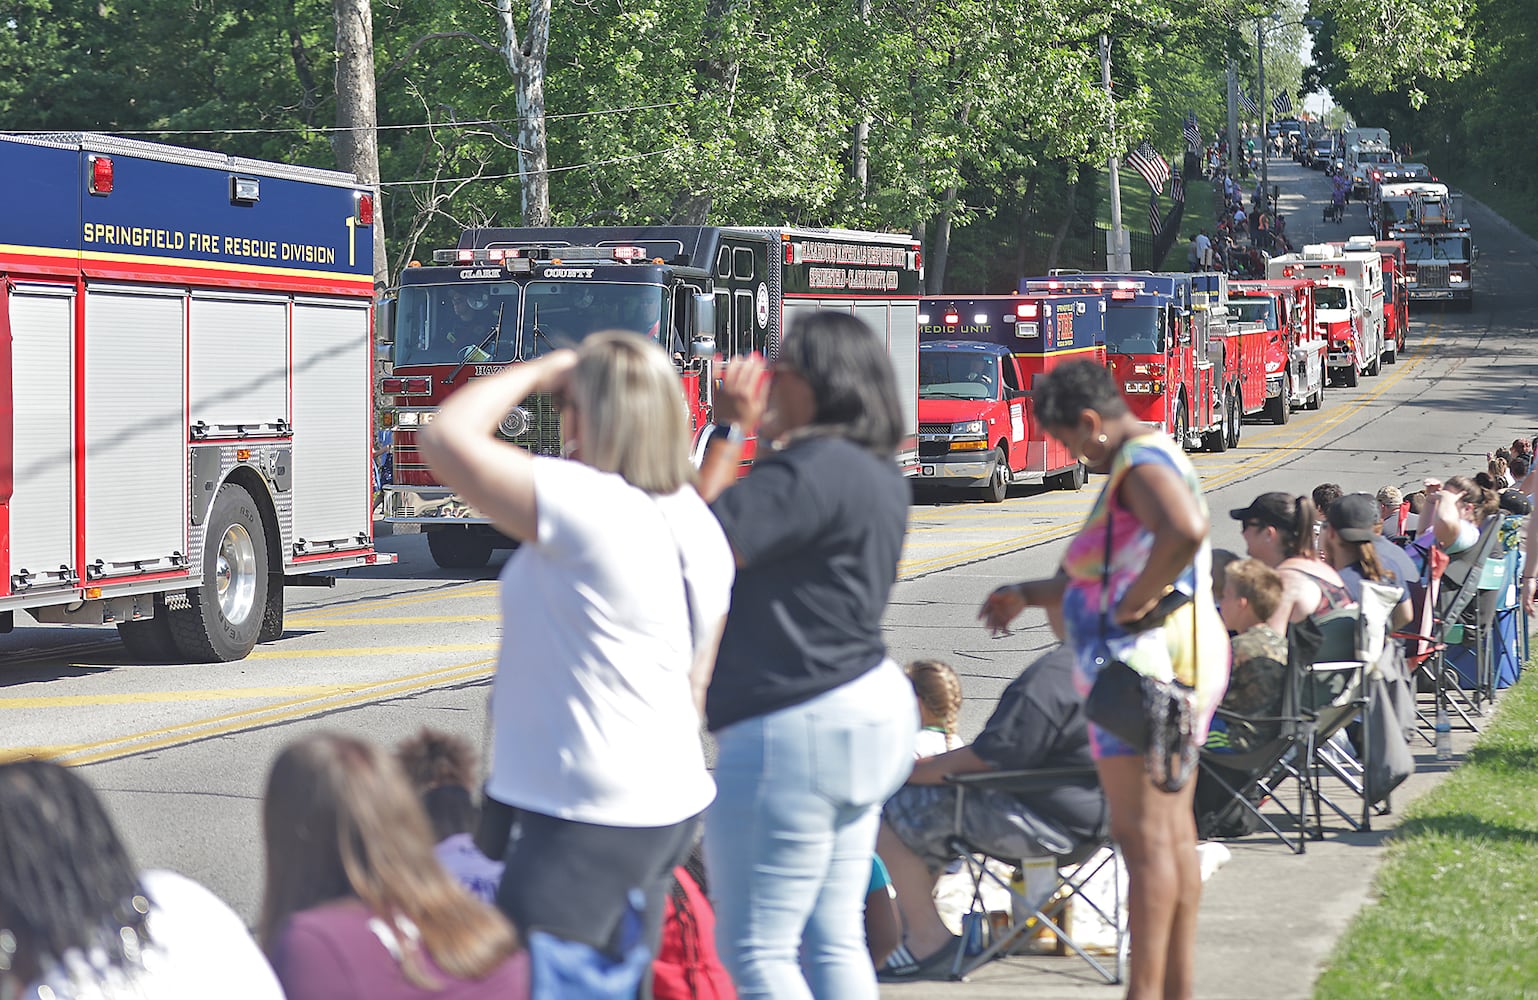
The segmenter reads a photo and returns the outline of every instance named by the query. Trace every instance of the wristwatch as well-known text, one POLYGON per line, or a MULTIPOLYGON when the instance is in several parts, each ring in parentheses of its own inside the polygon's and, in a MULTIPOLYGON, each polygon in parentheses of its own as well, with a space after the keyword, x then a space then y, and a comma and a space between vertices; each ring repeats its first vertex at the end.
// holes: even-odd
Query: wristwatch
POLYGON ((740 424, 735 422, 728 424, 713 424, 712 437, 722 439, 729 443, 741 444, 745 441, 746 436, 740 424))

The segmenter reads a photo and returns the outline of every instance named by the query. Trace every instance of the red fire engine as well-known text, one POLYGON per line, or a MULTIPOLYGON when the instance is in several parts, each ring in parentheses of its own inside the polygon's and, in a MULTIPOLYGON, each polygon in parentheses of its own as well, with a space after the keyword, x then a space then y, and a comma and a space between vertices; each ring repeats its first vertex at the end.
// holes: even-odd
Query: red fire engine
POLYGON ((392 560, 373 551, 370 488, 373 190, 342 174, 98 135, 0 136, 0 183, 15 194, 0 225, 0 628, 9 629, 18 608, 44 623, 114 624, 136 656, 211 661, 237 659, 283 631, 284 586, 328 584, 325 572, 392 560))
POLYGON ((1231 322, 1242 328, 1262 332, 1265 338, 1266 417, 1276 424, 1287 424, 1294 405, 1318 410, 1322 405, 1326 381, 1327 338, 1316 326, 1313 299, 1314 282, 1308 279, 1234 281, 1229 287, 1231 322))
MULTIPOLYGON (((909 434, 898 457, 910 475, 917 470, 918 297, 922 275, 920 245, 907 236, 837 230, 659 226, 467 230, 456 249, 436 252, 435 266, 406 268, 394 310, 392 370, 379 387, 392 401, 383 417, 393 429, 394 483, 385 489, 385 519, 394 524, 420 526, 435 562, 446 569, 484 566, 494 550, 515 544, 435 480, 416 449, 416 429, 430 421, 440 401, 468 380, 576 343, 591 332, 608 329, 634 330, 659 342, 674 356, 694 421, 698 447, 711 418, 716 370, 711 356, 718 350, 727 358, 757 351, 773 358, 785 326, 799 313, 827 309, 853 313, 884 340, 897 374, 909 434)), ((561 454, 561 431, 554 401, 546 394, 536 394, 510 413, 499 433, 539 454, 561 454)))
POLYGON ((1205 337, 1217 377, 1218 389, 1214 396, 1215 411, 1208 422, 1216 428, 1204 435, 1204 449, 1219 453, 1240 442, 1244 417, 1260 413, 1266 407, 1265 334, 1252 326, 1237 323, 1229 299, 1229 276, 1222 272, 1193 273, 1193 318, 1196 325, 1206 327, 1205 337))
POLYGON ((1045 433, 1032 411, 1031 388, 1035 377, 1070 359, 1088 359, 1104 365, 1104 296, 1005 295, 924 299, 920 311, 919 418, 920 479, 948 486, 981 487, 986 501, 1003 502, 1012 483, 1048 483, 1076 490, 1087 482, 1087 470, 1065 447, 1045 433))
POLYGON ((1067 272, 1022 281, 1022 290, 1030 292, 1100 294, 1107 296, 1106 333, 1107 362, 1136 417, 1169 433, 1185 449, 1195 448, 1217 432, 1228 433, 1215 402, 1218 391, 1215 369, 1208 350, 1206 325, 1193 323, 1190 274, 1084 274, 1067 272))
POLYGON ((1396 363, 1399 354, 1405 350, 1409 323, 1409 296, 1406 266, 1406 244, 1400 239, 1375 240, 1375 246, 1381 254, 1383 263, 1385 361, 1390 364, 1396 363))

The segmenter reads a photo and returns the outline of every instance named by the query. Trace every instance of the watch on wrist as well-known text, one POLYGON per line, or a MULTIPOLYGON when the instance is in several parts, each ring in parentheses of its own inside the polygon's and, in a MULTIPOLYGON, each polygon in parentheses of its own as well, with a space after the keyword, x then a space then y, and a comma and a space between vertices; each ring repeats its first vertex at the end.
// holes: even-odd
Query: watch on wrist
POLYGON ((742 444, 747 437, 739 423, 733 422, 729 424, 714 424, 713 436, 720 438, 729 443, 742 444))

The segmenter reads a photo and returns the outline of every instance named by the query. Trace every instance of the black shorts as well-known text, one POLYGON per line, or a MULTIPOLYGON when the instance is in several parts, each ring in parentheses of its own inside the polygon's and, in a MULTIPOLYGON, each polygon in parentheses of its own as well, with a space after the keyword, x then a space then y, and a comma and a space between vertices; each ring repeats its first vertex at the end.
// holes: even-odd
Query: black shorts
POLYGON ((613 827, 566 820, 517 809, 504 857, 506 865, 496 899, 498 907, 511 919, 525 939, 532 930, 542 930, 558 938, 584 943, 618 957, 622 952, 624 921, 631 889, 641 889, 645 896, 644 936, 654 955, 658 950, 665 899, 672 889, 674 868, 686 860, 698 836, 699 816, 671 826, 646 828, 613 827))
MULTIPOLYGON (((967 792, 961 820, 961 836, 974 847, 994 857, 1010 860, 1068 854, 1076 846, 1073 840, 1037 814, 1017 796, 992 789, 974 789, 967 792)), ((956 787, 908 784, 895 793, 883 807, 883 819, 905 846, 924 859, 931 870, 938 870, 957 855, 950 845, 956 834, 956 787)))

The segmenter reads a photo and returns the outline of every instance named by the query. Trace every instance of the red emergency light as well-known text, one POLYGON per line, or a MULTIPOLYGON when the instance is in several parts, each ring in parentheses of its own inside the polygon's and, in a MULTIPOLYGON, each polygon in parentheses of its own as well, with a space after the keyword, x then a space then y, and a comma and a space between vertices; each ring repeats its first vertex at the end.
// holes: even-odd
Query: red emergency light
POLYGON ((1035 303, 1022 303, 1017 306, 1016 313, 1019 318, 1024 319, 1036 319, 1039 315, 1039 304, 1035 303))
POLYGON ((1136 295, 1135 291, 1127 289, 1116 289, 1111 292, 1111 298, 1114 300, 1123 300, 1130 301, 1135 300, 1136 295))
POLYGON ((784 263, 787 265, 794 265, 796 262, 796 254, 795 245, 788 241, 784 243, 784 263))
POLYGON ((114 172, 113 161, 108 156, 92 155, 89 159, 91 170, 89 185, 90 193, 98 195, 110 194, 114 187, 114 172))
POLYGON ((380 380, 380 390, 381 394, 398 396, 407 395, 426 395, 431 393, 431 379, 427 377, 387 377, 380 380))
POLYGON ((631 261, 644 259, 646 252, 644 248, 633 246, 622 246, 613 248, 613 255, 615 260, 631 261))
POLYGON ((460 263, 470 263, 474 261, 475 251, 472 249, 460 249, 458 252, 458 259, 460 263))
POLYGON ((356 221, 359 226, 370 226, 374 223, 375 207, 373 194, 360 192, 357 196, 356 221))

